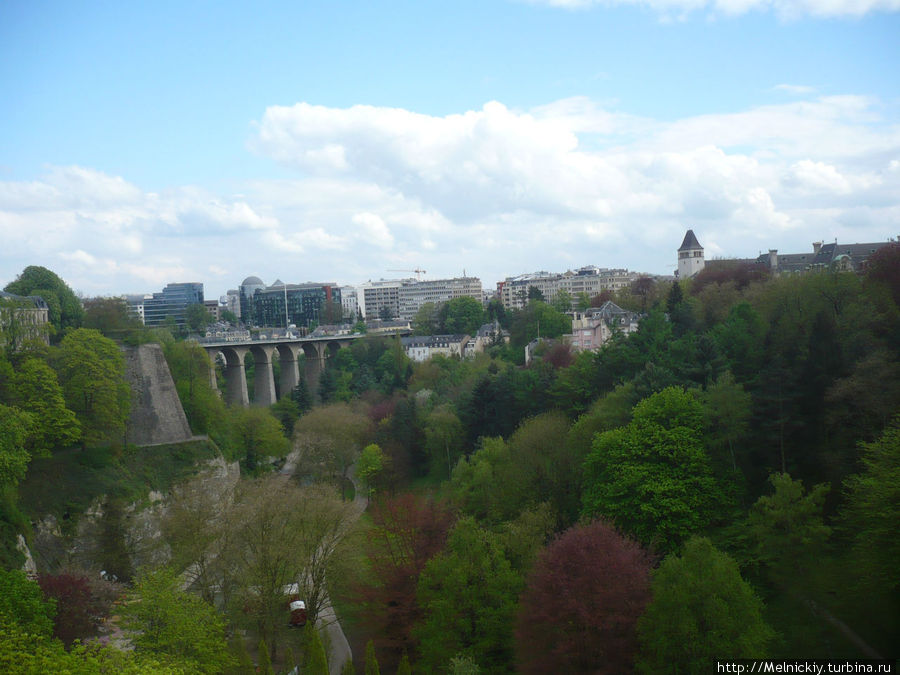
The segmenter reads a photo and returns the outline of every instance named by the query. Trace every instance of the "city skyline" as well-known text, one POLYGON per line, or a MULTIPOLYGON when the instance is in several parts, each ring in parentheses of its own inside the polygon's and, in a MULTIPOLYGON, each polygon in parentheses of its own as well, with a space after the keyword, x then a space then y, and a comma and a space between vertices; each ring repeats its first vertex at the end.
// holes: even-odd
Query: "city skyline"
POLYGON ((48 266, 86 296, 156 291, 173 281, 200 281, 216 299, 249 275, 295 282, 323 280, 349 286, 425 268, 428 280, 473 275, 488 289, 506 277, 542 270, 560 272, 589 265, 671 275, 684 230, 694 229, 709 258, 754 256, 773 247, 789 253, 811 250, 812 241, 876 242, 900 235, 900 86, 895 75, 900 59, 900 0, 751 2, 537 0, 530 2, 460 2, 446 8, 407 3, 274 3, 261 10, 237 4, 164 3, 145 7, 12 2, 0 6, 0 92, 9 103, 0 112, 0 276, 6 284, 30 264, 48 266))

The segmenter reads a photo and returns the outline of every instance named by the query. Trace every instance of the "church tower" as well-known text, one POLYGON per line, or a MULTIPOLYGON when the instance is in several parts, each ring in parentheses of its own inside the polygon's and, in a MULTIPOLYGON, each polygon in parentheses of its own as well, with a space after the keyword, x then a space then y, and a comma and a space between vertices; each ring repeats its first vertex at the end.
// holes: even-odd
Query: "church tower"
POLYGON ((678 250, 678 262, 677 275, 679 279, 687 279, 692 277, 702 270, 705 265, 703 248, 699 243, 693 231, 694 230, 688 229, 682 243, 678 250))

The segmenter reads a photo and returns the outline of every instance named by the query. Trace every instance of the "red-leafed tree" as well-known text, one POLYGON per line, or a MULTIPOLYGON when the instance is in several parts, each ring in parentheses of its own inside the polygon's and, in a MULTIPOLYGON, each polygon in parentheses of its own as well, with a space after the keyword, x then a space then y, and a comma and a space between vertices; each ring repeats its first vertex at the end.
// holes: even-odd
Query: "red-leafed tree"
POLYGON ((864 273, 869 280, 884 284, 891 293, 895 302, 900 306, 900 240, 882 247, 867 260, 864 273))
POLYGON ((55 599, 57 610, 54 620, 54 635, 69 647, 75 639, 83 640, 95 635, 104 618, 108 615, 113 602, 121 592, 121 586, 112 582, 89 578, 86 574, 64 572, 56 575, 43 574, 38 577, 38 583, 45 597, 55 599))
POLYGON ((637 543, 620 535, 609 523, 599 520, 588 525, 570 528, 547 547, 540 555, 529 577, 527 587, 520 600, 516 632, 516 655, 522 673, 619 673, 632 671, 637 645, 636 624, 650 598, 650 557, 637 543))
POLYGON ((416 598, 417 580, 427 562, 444 548, 448 533, 454 522, 454 514, 442 503, 412 493, 380 499, 372 505, 371 513, 374 526, 368 534, 366 549, 372 572, 371 584, 359 587, 363 608, 362 615, 384 665, 388 670, 397 666, 404 650, 412 652, 414 647, 409 636, 413 625, 422 617, 416 598))

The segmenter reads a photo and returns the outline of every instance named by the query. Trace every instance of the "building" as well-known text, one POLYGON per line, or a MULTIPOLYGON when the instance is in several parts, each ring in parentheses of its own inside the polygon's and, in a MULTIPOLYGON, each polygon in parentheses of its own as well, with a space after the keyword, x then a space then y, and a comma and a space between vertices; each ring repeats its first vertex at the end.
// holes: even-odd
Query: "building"
POLYGON ((773 275, 786 274, 796 274, 819 270, 850 271, 860 273, 864 270, 869 257, 885 246, 890 245, 891 241, 870 243, 840 244, 836 241, 825 245, 821 242, 812 243, 812 252, 792 254, 779 254, 777 249, 772 249, 766 254, 761 254, 752 262, 766 267, 773 275))
POLYGON ((340 286, 342 310, 344 319, 355 323, 359 315, 358 293, 356 288, 352 286, 340 286))
POLYGON ((572 326, 572 334, 566 336, 574 351, 590 351, 599 349, 605 343, 617 332, 629 334, 638 330, 640 315, 623 309, 611 301, 607 301, 601 307, 588 309, 584 312, 576 312, 572 326))
POLYGON ((203 304, 209 313, 211 318, 215 323, 221 319, 221 310, 219 301, 215 300, 206 300, 203 304))
POLYGON ((704 257, 704 249, 699 243, 693 231, 690 228, 686 233, 682 243, 678 250, 677 271, 677 277, 680 279, 687 279, 692 277, 704 269, 705 264, 704 257))
POLYGON ((143 325, 145 323, 144 308, 144 304, 146 300, 152 299, 152 294, 129 294, 122 297, 125 299, 125 300, 129 313, 139 319, 143 325))
POLYGON ((510 339, 510 333, 499 326, 499 322, 495 322, 482 325, 477 332, 476 336, 470 338, 466 344, 464 351, 464 356, 468 358, 474 357, 477 353, 482 353, 490 346, 501 343, 509 343, 510 339))
POLYGON ((882 247, 890 245, 891 241, 868 243, 840 244, 836 241, 832 243, 813 242, 812 250, 802 253, 780 254, 777 249, 771 249, 755 258, 739 259, 735 258, 717 259, 709 261, 705 264, 712 269, 726 269, 738 266, 748 266, 765 270, 773 275, 792 274, 800 274, 816 271, 830 270, 835 271, 853 271, 859 273, 865 270, 868 259, 882 247))
POLYGON ((153 293, 152 297, 144 300, 143 305, 144 324, 148 326, 161 326, 171 319, 178 326, 184 326, 186 322, 185 313, 188 305, 204 303, 203 290, 203 284, 198 282, 185 282, 181 283, 170 283, 160 293, 153 293))
POLYGON ((401 319, 412 320, 423 305, 430 302, 436 305, 460 297, 471 297, 482 303, 482 286, 479 278, 473 277, 461 277, 457 278, 422 281, 413 281, 405 282, 398 288, 398 297, 399 315, 401 319))
POLYGON ((512 277, 498 283, 498 294, 505 309, 521 309, 527 305, 529 292, 532 287, 538 290, 547 302, 553 302, 561 291, 568 293, 571 299, 571 308, 574 310, 583 294, 589 298, 594 297, 605 290, 615 291, 630 286, 639 275, 626 269, 613 269, 586 266, 575 270, 570 270, 564 273, 555 274, 544 271, 512 277))
POLYGON ((267 287, 259 277, 251 276, 245 279, 238 288, 239 300, 239 311, 237 315, 245 325, 260 325, 253 313, 253 299, 257 290, 263 290, 267 287))
POLYGON ((469 339, 469 335, 441 335, 401 337, 401 343, 407 356, 413 361, 422 362, 438 354, 448 357, 463 357, 469 339))
POLYGON ((47 303, 41 296, 22 296, 0 291, 0 345, 5 345, 7 340, 11 340, 14 351, 27 341, 38 340, 49 345, 49 308, 47 303))
POLYGON ((234 314, 236 318, 241 319, 240 292, 236 289, 232 289, 227 291, 226 295, 220 298, 220 302, 223 306, 223 309, 229 311, 234 314))
POLYGON ((264 327, 281 327, 286 328, 291 325, 305 327, 321 323, 339 323, 342 315, 340 288, 332 283, 307 282, 300 284, 291 284, 276 280, 270 287, 255 283, 256 277, 249 277, 241 287, 242 293, 242 315, 246 310, 252 318, 252 325, 264 327), (252 296, 247 293, 251 287, 253 291, 252 296))
POLYGON ((389 280, 369 281, 357 287, 358 295, 358 306, 366 320, 380 319, 392 319, 400 316, 399 292, 401 285, 415 281, 407 278, 407 280, 389 280))

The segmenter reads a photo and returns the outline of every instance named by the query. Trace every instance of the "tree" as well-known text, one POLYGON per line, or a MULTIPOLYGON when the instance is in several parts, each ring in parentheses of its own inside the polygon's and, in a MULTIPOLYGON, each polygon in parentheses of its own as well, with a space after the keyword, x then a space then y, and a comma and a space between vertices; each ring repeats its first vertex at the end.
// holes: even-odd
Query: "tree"
POLYGON ((655 296, 656 286, 656 280, 643 274, 632 283, 630 289, 632 293, 640 299, 641 307, 640 311, 643 313, 647 311, 647 307, 651 300, 655 296))
POLYGON ((572 296, 566 289, 560 289, 555 295, 551 304, 558 311, 562 313, 571 312, 574 301, 572 296))
POLYGON ((260 463, 264 457, 282 457, 288 453, 290 445, 278 420, 265 408, 251 406, 246 408, 242 407, 231 408, 233 436, 237 450, 244 459, 244 469, 251 474, 258 472, 260 463))
POLYGON ((27 578, 24 572, 17 570, 7 571, 0 569, 0 628, 15 626, 28 634, 47 637, 51 635, 53 627, 53 618, 56 612, 55 602, 44 598, 40 588, 37 583, 27 578))
POLYGON ((774 494, 761 496, 751 510, 748 519, 748 528, 756 546, 756 554, 759 560, 767 566, 774 579, 779 582, 804 578, 803 574, 809 571, 822 554, 831 530, 823 521, 822 506, 829 489, 827 484, 816 485, 807 495, 801 480, 794 481, 787 473, 771 474, 769 479, 774 488, 774 494))
POLYGON ((188 327, 195 332, 201 332, 205 330, 207 326, 214 322, 214 319, 206 307, 200 303, 195 303, 188 305, 185 309, 185 320, 188 327))
POLYGON ((26 447, 30 431, 35 425, 34 418, 29 414, 8 406, 0 404, 0 488, 17 485, 19 481, 24 478, 31 456, 26 447))
POLYGON ((388 321, 394 319, 394 313, 389 305, 383 305, 379 307, 378 312, 379 318, 384 321, 388 321))
POLYGON ((365 656, 365 675, 380 675, 379 665, 376 656, 374 644, 372 640, 369 640, 366 645, 365 656))
POLYGON ((304 472, 309 475, 329 477, 333 480, 345 480, 347 471, 356 459, 369 435, 371 422, 365 414, 356 410, 346 403, 337 403, 315 408, 299 419, 295 426, 295 445, 301 453, 298 462, 298 472, 304 472))
POLYGON ((484 321, 484 309, 481 301, 469 296, 461 296, 450 300, 441 307, 441 313, 443 330, 449 334, 463 334, 474 336, 484 321))
POLYGON ((64 394, 67 407, 75 412, 82 427, 82 439, 85 444, 122 438, 130 405, 131 391, 125 379, 124 357, 115 342, 93 329, 80 328, 70 332, 64 337, 52 359, 64 394))
POLYGON ((276 401, 270 408, 271 413, 281 424, 284 430, 286 437, 291 438, 294 426, 301 413, 299 406, 290 396, 285 396, 276 401))
POLYGON ((311 410, 313 404, 312 397, 309 392, 305 379, 301 377, 297 385, 291 392, 290 397, 297 405, 300 416, 311 410))
POLYGON ((528 286, 527 297, 529 301, 546 301, 543 293, 538 287, 534 286, 528 286))
POLYGON ((34 422, 30 430, 29 446, 33 455, 40 456, 48 453, 52 450, 64 448, 76 443, 81 434, 80 427, 75 414, 66 407, 62 389, 59 384, 56 373, 41 359, 29 358, 20 365, 14 379, 15 404, 22 410, 32 414, 34 422))
POLYGON ((221 309, 220 314, 221 320, 232 326, 236 325, 240 322, 237 316, 233 311, 221 309))
POLYGON ((720 450, 727 448, 733 473, 738 471, 737 457, 734 445, 746 436, 751 412, 752 398, 734 379, 730 372, 726 371, 712 384, 707 389, 704 395, 707 435, 711 447, 720 450))
POLYGON ((426 302, 421 305, 416 314, 412 322, 412 330, 415 335, 434 335, 437 331, 437 325, 439 308, 432 302, 426 302))
POLYGON ((297 584, 297 592, 306 604, 309 624, 315 624, 327 600, 325 581, 334 573, 344 551, 336 546, 355 517, 352 504, 343 501, 332 489, 322 485, 301 488, 277 475, 242 483, 228 521, 230 546, 227 552, 239 587, 242 615, 251 621, 256 633, 268 643, 274 657, 286 615, 287 589, 293 584, 297 584))
POLYGON ((50 309, 50 323, 59 331, 80 326, 84 315, 84 310, 78 298, 69 286, 53 272, 43 267, 37 266, 29 266, 12 282, 7 285, 4 290, 11 293, 23 296, 37 295, 43 298, 47 302, 50 309))
POLYGON ((681 556, 670 555, 653 575, 652 588, 653 599, 637 625, 642 647, 637 669, 644 673, 676 672, 687 673, 706 672, 716 659, 731 658, 761 658, 767 655, 766 648, 774 634, 762 618, 763 605, 748 583, 742 579, 736 562, 726 554, 716 549, 708 539, 695 537, 687 541, 681 556))
POLYGON ((120 297, 97 297, 84 300, 84 312, 83 324, 85 328, 95 329, 108 336, 124 337, 131 332, 141 329, 143 325, 136 315, 132 314, 125 299, 120 297))
POLYGON ((401 655, 415 646, 411 635, 413 626, 421 620, 421 609, 416 598, 416 584, 427 562, 443 549, 454 519, 451 511, 445 504, 411 493, 406 493, 396 496, 382 496, 370 506, 373 527, 367 533, 365 550, 371 571, 372 582, 358 584, 357 593, 361 599, 362 617, 382 656, 382 661, 386 668, 396 664, 401 655))
POLYGON ((179 578, 174 572, 164 568, 140 577, 136 585, 135 593, 139 600, 128 604, 122 609, 123 625, 131 633, 130 638, 135 650, 174 657, 190 666, 195 671, 205 673, 219 673, 232 662, 226 646, 224 618, 210 605, 199 598, 179 589, 179 578))
POLYGON ((413 632, 420 641, 421 664, 425 669, 440 670, 457 654, 465 651, 489 672, 505 672, 512 658, 512 629, 517 597, 522 587, 522 578, 512 569, 495 535, 479 527, 473 519, 467 518, 458 522, 449 537, 446 551, 428 562, 419 579, 417 596, 425 615, 424 620, 413 632))
POLYGON ((329 672, 326 653, 320 635, 313 622, 307 622, 305 629, 306 644, 304 673, 309 673, 309 675, 328 675, 329 672))
POLYGON ((637 543, 618 534, 609 523, 598 520, 587 525, 572 527, 554 541, 539 555, 520 600, 516 630, 516 653, 519 669, 525 673, 567 672, 572 673, 621 673, 631 669, 637 645, 636 624, 650 598, 650 557, 637 543))
POLYGON ((900 548, 896 534, 897 524, 900 520, 900 417, 875 442, 862 444, 862 471, 847 478, 843 484, 847 496, 845 510, 842 516, 842 523, 851 540, 854 555, 866 571, 863 577, 878 590, 896 592, 900 586, 897 562, 900 558, 900 548))
POLYGON ((75 640, 84 640, 97 634, 99 628, 108 615, 114 601, 121 593, 120 587, 115 583, 103 580, 93 580, 85 574, 68 572, 62 572, 58 574, 41 574, 38 578, 38 584, 45 598, 55 601, 57 611, 54 620, 54 634, 69 648, 75 640))
POLYGON ((367 486, 369 496, 374 495, 376 480, 385 467, 387 460, 381 448, 376 444, 369 444, 361 451, 360 456, 356 463, 356 474, 363 482, 367 486))
POLYGON ((871 256, 866 263, 865 272, 867 280, 884 285, 890 292, 897 306, 900 307, 900 242, 894 242, 882 247, 871 256))
POLYGON ((424 426, 426 450, 431 458, 431 471, 433 475, 445 475, 449 479, 453 467, 461 454, 465 437, 465 431, 461 422, 451 406, 445 404, 437 407, 429 413, 425 420, 424 426))
POLYGON ((723 498, 713 475, 702 442, 703 410, 692 394, 674 386, 644 399, 634 407, 632 420, 627 426, 598 434, 585 464, 584 515, 608 517, 620 528, 643 543, 665 551, 673 550, 687 536, 703 529, 723 505, 723 498))

